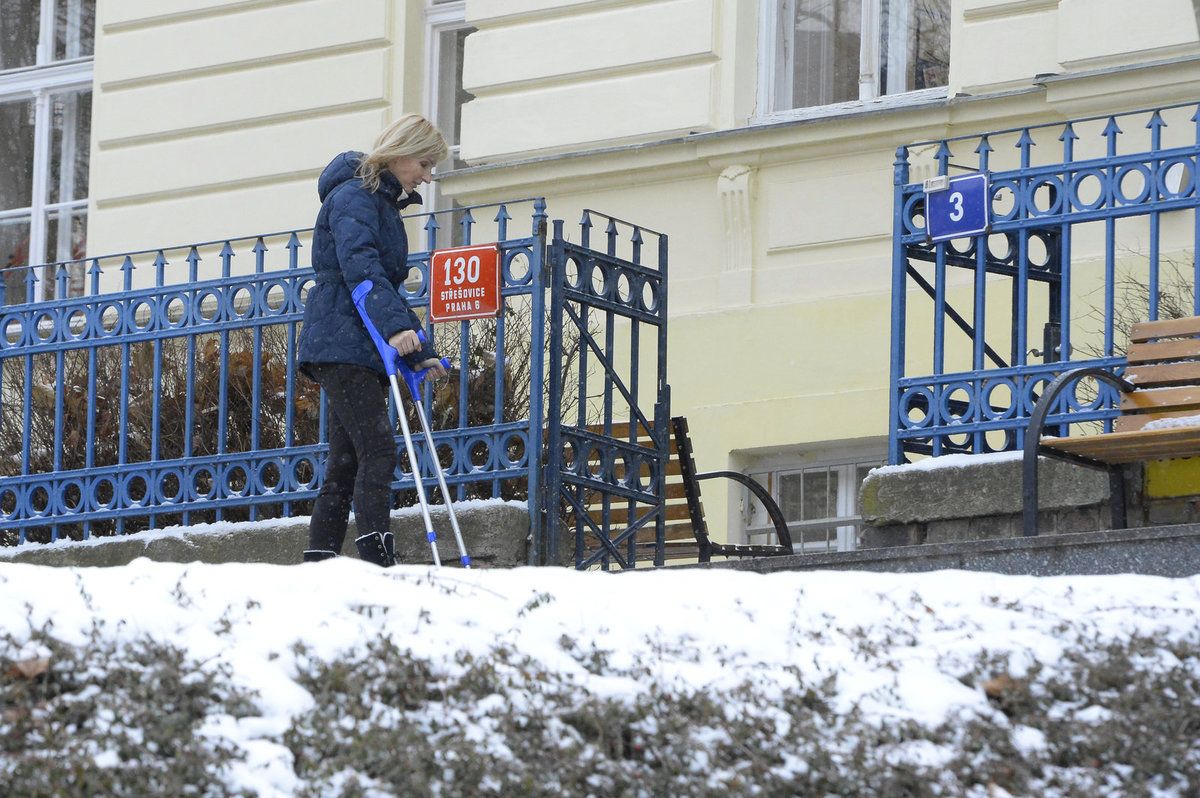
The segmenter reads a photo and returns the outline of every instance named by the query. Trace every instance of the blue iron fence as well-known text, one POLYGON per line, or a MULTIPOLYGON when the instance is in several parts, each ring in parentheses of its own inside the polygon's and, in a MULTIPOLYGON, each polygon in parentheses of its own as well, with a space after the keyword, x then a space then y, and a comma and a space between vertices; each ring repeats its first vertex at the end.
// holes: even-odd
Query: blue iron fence
MULTIPOLYGON (((7 544, 122 533, 165 524, 292 514, 318 491, 326 445, 324 403, 315 385, 297 377, 294 358, 298 326, 313 270, 299 265, 299 252, 311 231, 302 230, 6 271, 0 283, 0 535, 7 544), (50 272, 58 282, 58 299, 36 302, 38 275, 50 272), (90 276, 82 296, 68 297, 68 280, 83 267, 90 276), (118 291, 101 286, 105 269, 122 272, 118 291), (137 269, 153 269, 145 287, 135 287, 137 269), (254 268, 233 270, 233 259, 250 257, 254 268)), ((454 224, 456 244, 496 240, 503 260, 503 311, 494 319, 432 325, 437 347, 461 365, 455 380, 425 394, 435 420, 437 455, 459 499, 467 495, 539 495, 544 397, 544 301, 545 203, 540 199, 407 217, 427 246, 409 256, 416 275, 403 289, 412 306, 428 305, 428 262, 443 227, 454 224), (529 211, 529 233, 513 235, 511 209, 529 211)), ((412 466, 403 455, 393 485, 399 491, 413 486, 412 466)), ((418 467, 431 476, 432 462, 424 452, 418 467)))
MULTIPOLYGON (((248 520, 304 512, 319 488, 326 449, 326 406, 316 385, 297 377, 294 349, 313 270, 298 263, 310 229, 7 271, 0 283, 0 544, 85 538, 209 520, 248 520), (59 299, 37 302, 39 278, 48 271, 56 277, 59 299), (68 297, 68 281, 85 266, 90 277, 82 296, 68 297), (105 268, 121 272, 116 290, 102 282, 105 268), (5 286, 18 288, 17 303, 5 305, 5 286), (253 269, 233 269, 238 257, 253 259, 253 269), (152 270, 144 287, 134 277, 140 268, 152 270)), ((648 557, 663 560, 663 485, 669 412, 666 376, 667 236, 593 212, 584 213, 578 244, 568 241, 558 220, 548 248, 545 202, 535 199, 406 217, 411 239, 426 247, 409 255, 413 271, 402 292, 413 307, 428 307, 431 254, 442 245, 498 244, 502 263, 502 311, 494 318, 430 325, 437 349, 460 366, 454 380, 425 388, 438 459, 456 500, 475 495, 530 499, 533 562, 559 562, 558 541, 568 516, 581 501, 637 508, 642 517, 631 529, 613 534, 607 508, 598 522, 573 524, 575 566, 630 567, 648 557), (513 208, 529 211, 528 234, 513 234, 513 208), (602 250, 591 247, 593 218, 606 223, 602 250)), ((413 466, 402 451, 392 488, 400 492, 414 487, 413 466)), ((416 467, 432 480, 433 457, 420 448, 416 467)))
MULTIPOLYGON (((889 462, 900 463, 910 454, 976 453, 1020 449, 1032 409, 1043 388, 1066 367, 1092 365, 1120 371, 1124 365, 1124 336, 1133 321, 1200 312, 1200 192, 1197 185, 1197 160, 1200 155, 1200 105, 1189 104, 919 143, 899 148, 895 162, 889 462), (982 233, 934 243, 926 234, 926 194, 920 178, 950 176, 952 171, 986 174, 990 227, 982 233), (909 309, 910 293, 917 297, 919 313, 909 309)), ((1116 413, 1112 388, 1087 382, 1065 397, 1050 420, 1063 436, 1076 424, 1099 424, 1108 430, 1116 413)))

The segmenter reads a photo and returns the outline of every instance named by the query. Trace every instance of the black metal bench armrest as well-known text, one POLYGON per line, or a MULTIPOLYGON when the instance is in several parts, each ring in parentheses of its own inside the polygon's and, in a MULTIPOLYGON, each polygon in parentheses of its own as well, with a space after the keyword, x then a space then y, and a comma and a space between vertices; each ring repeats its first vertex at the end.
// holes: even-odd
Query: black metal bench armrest
POLYGON ((1124 378, 1116 375, 1106 367, 1090 366, 1065 371, 1053 380, 1039 398, 1032 414, 1025 434, 1022 469, 1023 495, 1023 536, 1037 536, 1038 495, 1037 463, 1041 437, 1046 421, 1058 397, 1068 386, 1082 378, 1091 377, 1111 385, 1123 393, 1135 391, 1137 387, 1124 378))
POLYGON ((792 542, 785 518, 782 512, 770 494, 762 485, 752 478, 739 472, 727 471, 712 471, 696 474, 696 480, 703 480, 721 477, 730 479, 748 488, 763 505, 775 529, 779 543, 780 553, 792 553, 792 542))

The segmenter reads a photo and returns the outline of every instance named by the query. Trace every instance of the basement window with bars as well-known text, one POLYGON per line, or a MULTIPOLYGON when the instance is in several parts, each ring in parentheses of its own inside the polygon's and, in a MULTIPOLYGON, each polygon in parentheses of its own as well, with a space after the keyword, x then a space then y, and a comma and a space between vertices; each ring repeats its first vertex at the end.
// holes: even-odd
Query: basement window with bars
MULTIPOLYGON (((786 462, 778 460, 752 468, 748 474, 766 488, 784 515, 796 552, 850 551, 857 548, 862 524, 859 492, 863 481, 870 470, 884 464, 885 457, 882 451, 876 455, 863 452, 851 457, 816 459, 811 462, 786 462)), ((756 545, 777 543, 775 530, 762 504, 746 490, 743 500, 746 542, 756 545)))
POLYGON ((825 109, 832 113, 885 97, 897 99, 896 105, 945 95, 949 70, 950 40, 950 0, 763 0, 759 116, 765 119, 793 116, 808 109, 825 109))
MULTIPOLYGON (((93 68, 93 48, 96 0, 0 0, 0 272, 3 276, 4 301, 9 304, 27 301, 28 265, 66 263, 68 272, 67 294, 82 294, 85 276, 84 265, 93 68)), ((40 272, 34 300, 53 299, 60 293, 53 264, 40 272)))

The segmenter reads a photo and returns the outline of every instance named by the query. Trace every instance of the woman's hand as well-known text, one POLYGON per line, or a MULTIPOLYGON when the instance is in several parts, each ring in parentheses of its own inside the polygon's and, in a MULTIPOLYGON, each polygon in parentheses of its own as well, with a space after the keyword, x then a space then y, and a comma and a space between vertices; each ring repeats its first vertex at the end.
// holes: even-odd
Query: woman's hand
POLYGON ((448 373, 438 358, 431 358, 421 362, 418 366, 418 370, 429 369, 425 377, 435 380, 446 377, 448 373))
POLYGON ((402 357, 418 351, 422 347, 416 332, 411 330, 407 330, 395 334, 388 339, 388 344, 397 350, 402 357))

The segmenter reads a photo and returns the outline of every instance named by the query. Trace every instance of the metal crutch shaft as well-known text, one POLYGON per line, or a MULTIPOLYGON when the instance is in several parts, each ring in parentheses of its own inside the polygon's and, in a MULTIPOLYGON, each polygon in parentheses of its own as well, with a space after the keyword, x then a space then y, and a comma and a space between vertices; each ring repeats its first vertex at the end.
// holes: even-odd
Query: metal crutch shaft
POLYGON ((426 536, 431 547, 434 565, 440 568, 441 562, 436 543, 436 533, 433 529, 427 498, 425 494, 420 469, 404 409, 400 390, 394 373, 389 375, 389 380, 401 425, 402 434, 415 482, 420 507, 425 526, 426 536))
MULTIPOLYGON (((442 470, 436 456, 436 447, 432 437, 429 424, 421 402, 413 390, 413 401, 429 452, 433 461, 434 472, 441 490, 460 554, 460 560, 464 568, 470 568, 470 558, 466 550, 465 545, 450 496, 449 490, 442 470)), ((410 384, 410 391, 414 388, 414 384, 410 384)))

